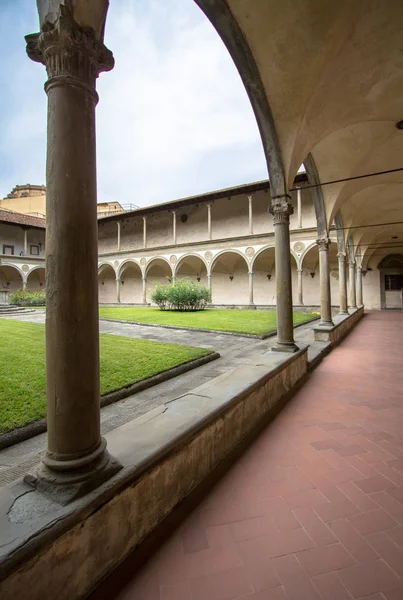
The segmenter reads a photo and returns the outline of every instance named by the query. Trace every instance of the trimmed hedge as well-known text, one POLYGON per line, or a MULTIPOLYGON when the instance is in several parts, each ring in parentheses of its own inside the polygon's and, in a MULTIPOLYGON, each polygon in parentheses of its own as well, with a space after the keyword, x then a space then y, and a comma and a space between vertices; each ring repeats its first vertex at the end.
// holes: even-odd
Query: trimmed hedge
POLYGON ((210 294, 208 289, 200 283, 185 279, 181 279, 173 283, 163 285, 157 284, 154 291, 151 296, 152 301, 156 303, 161 310, 188 311, 193 311, 204 310, 210 300, 210 294))
POLYGON ((9 295, 9 299, 11 304, 19 306, 45 306, 46 302, 46 291, 41 291, 19 290, 9 295))

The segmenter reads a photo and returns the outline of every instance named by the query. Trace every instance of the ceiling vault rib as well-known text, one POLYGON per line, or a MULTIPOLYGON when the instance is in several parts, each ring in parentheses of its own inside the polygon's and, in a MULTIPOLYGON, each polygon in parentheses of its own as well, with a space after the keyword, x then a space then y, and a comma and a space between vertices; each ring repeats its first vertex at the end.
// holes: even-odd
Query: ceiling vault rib
POLYGON ((328 185, 339 183, 370 177, 376 176, 398 172, 403 171, 403 167, 401 168, 393 169, 389 170, 376 172, 357 176, 330 181, 328 182, 304 185, 297 187, 291 188, 290 191, 296 191, 299 189, 305 189, 322 187, 328 185))

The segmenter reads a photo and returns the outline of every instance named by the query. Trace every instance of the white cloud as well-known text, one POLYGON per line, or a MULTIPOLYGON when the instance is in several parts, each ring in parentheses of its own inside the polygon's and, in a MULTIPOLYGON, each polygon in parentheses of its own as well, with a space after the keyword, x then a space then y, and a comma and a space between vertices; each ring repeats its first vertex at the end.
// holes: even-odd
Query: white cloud
MULTIPOLYGON (((111 3, 108 17, 105 42, 115 55, 116 63, 114 70, 100 75, 98 86, 100 100, 97 110, 98 201, 114 200, 145 205, 267 177, 262 147, 253 113, 237 72, 224 46, 213 28, 192 0, 120 0, 111 3)), ((10 95, 1 126, 0 156, 5 156, 8 167, 0 166, 0 193, 7 193, 16 183, 43 183, 45 158, 44 153, 46 119, 44 114, 45 98, 42 85, 45 79, 45 69, 30 62, 19 49, 12 57, 13 86, 5 92, 10 95)), ((22 4, 17 2, 14 9, 8 7, 8 13, 21 11, 22 4)), ((24 21, 18 28, 28 27, 24 21)))

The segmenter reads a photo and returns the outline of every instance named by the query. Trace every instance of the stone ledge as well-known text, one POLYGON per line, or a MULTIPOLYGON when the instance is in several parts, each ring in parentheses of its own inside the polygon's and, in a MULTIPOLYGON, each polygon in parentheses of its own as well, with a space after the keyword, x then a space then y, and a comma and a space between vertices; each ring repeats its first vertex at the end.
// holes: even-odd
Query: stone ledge
POLYGON ((161 407, 107 434, 109 450, 125 467, 110 480, 91 493, 66 507, 61 507, 20 481, 4 488, 0 493, 1 544, 0 551, 0 595, 3 600, 33 600, 46 598, 51 586, 53 597, 71 600, 84 598, 102 578, 115 567, 170 513, 173 508, 205 479, 213 470, 253 429, 262 425, 307 373, 307 347, 303 346, 295 354, 285 355, 268 352, 255 361, 245 359, 244 364, 161 407))
MULTIPOLYGON (((220 358, 220 354, 214 351, 212 353, 184 363, 170 369, 164 371, 146 379, 113 391, 101 396, 100 402, 101 408, 104 407, 168 380, 220 358)), ((0 435, 0 450, 29 439, 47 431, 47 423, 46 419, 42 419, 4 434, 0 435)))
POLYGON ((324 325, 319 325, 313 328, 316 342, 330 342, 332 346, 338 345, 364 315, 364 307, 359 307, 349 314, 347 315, 338 315, 333 318, 334 326, 324 325))

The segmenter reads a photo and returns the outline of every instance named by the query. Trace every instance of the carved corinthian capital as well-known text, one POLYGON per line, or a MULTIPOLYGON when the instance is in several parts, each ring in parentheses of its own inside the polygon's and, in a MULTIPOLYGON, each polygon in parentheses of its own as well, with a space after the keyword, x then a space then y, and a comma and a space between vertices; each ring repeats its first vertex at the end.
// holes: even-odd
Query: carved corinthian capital
POLYGON ((53 80, 75 83, 79 81, 81 85, 94 89, 96 79, 100 72, 111 70, 114 65, 114 59, 112 53, 103 43, 96 39, 94 30, 90 27, 82 27, 74 19, 70 2, 66 1, 65 5, 60 5, 60 15, 55 23, 45 22, 40 33, 32 34, 25 36, 27 44, 26 50, 30 58, 45 65, 49 79, 48 84, 51 84, 53 80))
POLYGON ((330 240, 327 236, 323 236, 323 237, 316 240, 317 245, 319 246, 319 250, 326 251, 327 251, 329 246, 331 242, 330 240))
POLYGON ((293 214, 294 210, 292 205, 286 202, 277 203, 273 204, 269 207, 269 212, 273 215, 274 221, 274 225, 289 223, 289 216, 293 214))

